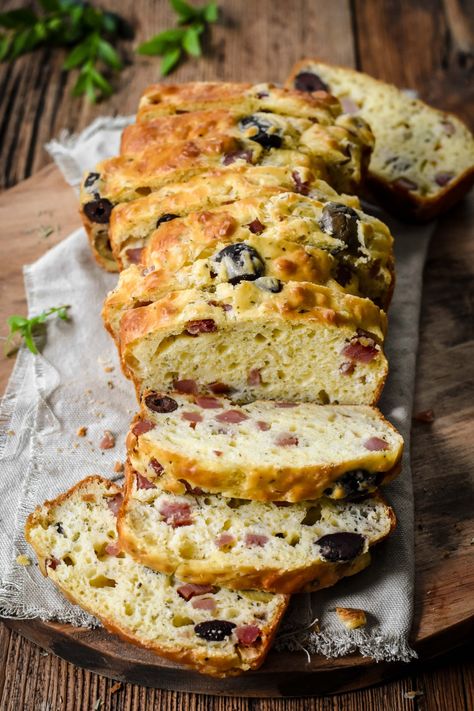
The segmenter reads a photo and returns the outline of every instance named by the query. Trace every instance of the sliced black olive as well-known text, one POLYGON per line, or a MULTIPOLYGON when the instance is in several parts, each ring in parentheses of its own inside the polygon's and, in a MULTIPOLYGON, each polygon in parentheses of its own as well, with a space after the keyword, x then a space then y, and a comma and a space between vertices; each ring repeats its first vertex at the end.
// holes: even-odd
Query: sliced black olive
POLYGON ((174 219, 179 218, 179 215, 170 213, 165 213, 157 220, 156 224, 156 228, 158 228, 162 223, 174 220, 174 219))
POLYGON ((319 223, 322 231, 346 243, 348 250, 352 253, 356 253, 359 247, 358 232, 358 228, 359 216, 355 210, 341 203, 329 202, 324 206, 319 223))
POLYGON ((153 411, 159 413, 169 413, 175 411, 178 407, 178 403, 172 398, 168 396, 162 395, 158 393, 151 393, 145 397, 145 403, 148 408, 153 411))
POLYGON ((100 174, 96 172, 93 172, 89 173, 84 182, 84 186, 85 188, 89 188, 93 186, 100 178, 100 174))
POLYGON ((329 496, 333 495, 335 490, 339 490, 342 496, 338 496, 338 498, 357 496, 375 490, 380 484, 384 478, 384 474, 380 472, 371 472, 361 469, 355 469, 347 472, 341 477, 334 482, 333 486, 325 490, 325 495, 329 496))
POLYGON ((224 248, 213 257, 214 264, 223 264, 227 273, 227 281, 233 285, 238 284, 241 280, 252 281, 263 275, 265 270, 265 266, 263 260, 254 248, 244 243, 235 243, 224 248))
POLYGON ((295 77, 294 86, 297 90, 307 92, 324 91, 329 92, 329 87, 318 75, 312 72, 301 72, 295 77))
POLYGON ((330 562, 347 562, 352 560, 362 553, 364 546, 365 539, 361 534, 349 532, 340 532, 322 536, 316 543, 320 548, 320 554, 323 559, 330 562))
POLYGON ((232 630, 236 627, 235 623, 223 620, 208 620, 195 625, 194 630, 199 637, 209 641, 223 641, 224 639, 232 634, 232 630))
POLYGON ((65 535, 64 528, 63 530, 62 524, 63 523, 59 522, 55 524, 55 527, 58 533, 62 535, 65 535))
POLYGON ((110 219, 110 215, 113 207, 112 203, 108 199, 99 197, 98 199, 85 203, 83 207, 84 213, 91 222, 102 224, 108 223, 110 219))
POLYGON ((283 284, 280 280, 274 277, 261 277, 255 281, 255 284, 259 289, 273 293, 277 293, 281 292, 283 288, 283 284))
POLYGON ((256 133, 247 136, 249 139, 258 143, 265 148, 277 148, 281 147, 283 141, 282 136, 275 132, 270 133, 269 130, 273 125, 269 122, 259 117, 253 116, 244 117, 240 122, 240 127, 243 129, 247 129, 251 128, 256 129, 256 133))

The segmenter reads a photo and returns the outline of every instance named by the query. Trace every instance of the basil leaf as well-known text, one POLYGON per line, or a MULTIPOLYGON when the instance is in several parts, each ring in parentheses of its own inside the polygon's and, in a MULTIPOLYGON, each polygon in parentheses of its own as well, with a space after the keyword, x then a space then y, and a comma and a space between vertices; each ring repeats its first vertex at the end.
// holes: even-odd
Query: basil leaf
POLYGON ((162 76, 166 76, 177 64, 181 56, 181 47, 177 47, 168 51, 167 51, 163 57, 160 67, 160 72, 162 76))

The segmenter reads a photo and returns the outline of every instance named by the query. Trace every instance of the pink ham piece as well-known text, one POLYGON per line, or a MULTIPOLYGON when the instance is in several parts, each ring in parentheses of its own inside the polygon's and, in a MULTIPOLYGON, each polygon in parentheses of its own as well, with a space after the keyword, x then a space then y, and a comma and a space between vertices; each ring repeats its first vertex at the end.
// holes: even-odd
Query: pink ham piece
POLYGON ((239 643, 247 646, 251 645, 257 641, 261 635, 261 629, 255 625, 242 625, 237 627, 235 631, 238 639, 239 643))
POLYGON ((193 608, 203 610, 214 611, 216 607, 216 601, 211 598, 199 598, 194 600, 193 600, 191 604, 193 608))
POLYGON ((175 528, 190 525, 194 522, 191 515, 191 508, 189 504, 185 502, 170 502, 163 502, 159 509, 160 514, 163 516, 165 523, 175 528))
POLYGON ((185 328, 188 334, 193 336, 197 336, 201 333, 209 333, 217 331, 217 325, 213 319, 202 319, 196 320, 188 321, 185 328))
POLYGON ((262 382, 261 373, 260 369, 256 368, 254 368, 249 371, 248 375, 247 380, 248 385, 257 386, 261 384, 262 382))
POLYGON ((297 437, 288 433, 281 433, 276 437, 275 443, 280 446, 298 446, 299 442, 297 437))
POLYGON ((54 557, 50 559, 49 558, 46 564, 47 567, 52 569, 54 571, 60 563, 61 561, 54 557))
POLYGON ((256 546, 263 547, 269 540, 268 536, 262 534, 250 533, 245 534, 245 544, 248 546, 256 546))
POLYGON ((187 493, 194 495, 202 495, 205 493, 201 488, 197 487, 192 487, 189 482, 183 479, 179 479, 179 480, 185 487, 187 493))
POLYGON ((249 418, 245 413, 237 410, 228 410, 216 416, 215 418, 218 422, 225 423, 230 423, 237 424, 242 422, 249 418))
POLYGON ((226 533, 222 533, 215 539, 215 543, 218 548, 224 548, 228 546, 233 545, 236 541, 235 537, 233 535, 226 533))
POLYGON ((173 382, 173 386, 175 390, 181 393, 186 394, 191 394, 196 395, 198 392, 198 386, 195 380, 189 379, 184 379, 182 380, 178 380, 173 382))
POLYGON ((192 423, 198 423, 203 421, 203 419, 202 415, 198 412, 182 412, 181 414, 181 418, 192 423))
POLYGON ((115 438, 113 434, 108 430, 106 430, 100 443, 99 447, 103 450, 110 449, 115 447, 115 438))
POLYGON ((113 542, 115 543, 110 543, 106 546, 105 551, 108 555, 113 556, 117 556, 120 552, 120 546, 118 542, 113 542))
POLYGON ((204 409, 219 409, 223 407, 222 403, 218 400, 216 398, 203 396, 200 396, 195 399, 196 404, 204 409))
POLYGON ((146 420, 141 420, 134 424, 132 429, 132 433, 137 437, 145 433, 150 431, 155 428, 155 424, 153 422, 146 420))
POLYGON ((373 345, 364 345, 357 340, 353 339, 342 349, 341 354, 351 359, 351 360, 366 363, 371 362, 381 352, 373 345))
POLYGON ((164 467, 154 458, 152 458, 149 463, 152 468, 157 475, 160 477, 164 470, 164 467))
POLYGON ((109 508, 116 517, 123 502, 123 494, 119 493, 115 495, 107 498, 107 504, 109 508))
POLYGON ((270 423, 263 421, 257 421, 257 428, 261 431, 267 431, 271 429, 271 427, 270 423))
POLYGON ((195 596, 212 593, 216 593, 216 588, 211 585, 207 585, 189 584, 187 583, 177 588, 177 592, 184 600, 188 601, 195 596))
POLYGON ((370 451, 381 451, 389 449, 389 444, 384 440, 380 438, 376 437, 372 437, 364 442, 363 446, 370 451))
POLYGON ((228 394, 233 392, 233 388, 225 383, 217 382, 213 382, 208 385, 209 390, 213 393, 217 395, 228 394))
POLYGON ((136 481, 137 489, 153 489, 157 487, 147 478, 141 475, 140 473, 136 472, 136 481))
POLYGON ((213 450, 215 455, 219 457, 223 455, 223 452, 219 450, 213 450))
POLYGON ((353 373, 355 368, 355 364, 351 361, 345 361, 340 365, 339 370, 343 375, 349 375, 353 373))
POLYGON ((128 261, 132 264, 138 264, 140 263, 143 250, 143 248, 131 248, 126 250, 126 253, 128 261))
POLYGON ((264 231, 265 227, 260 221, 258 218, 257 218, 247 225, 248 229, 254 234, 260 234, 264 231))

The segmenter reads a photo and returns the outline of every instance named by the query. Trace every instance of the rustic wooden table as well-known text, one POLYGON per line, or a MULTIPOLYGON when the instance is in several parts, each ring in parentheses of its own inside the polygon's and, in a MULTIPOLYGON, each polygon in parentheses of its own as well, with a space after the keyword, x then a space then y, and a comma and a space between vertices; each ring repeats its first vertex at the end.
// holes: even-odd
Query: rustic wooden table
MULTIPOLYGON (((330 0, 262 0, 252 4, 239 0, 221 0, 222 16, 219 25, 213 28, 205 59, 185 63, 174 76, 178 81, 192 79, 282 81, 293 63, 304 56, 316 56, 337 63, 356 66, 381 78, 418 90, 423 98, 444 109, 452 109, 472 125, 474 121, 474 84, 472 77, 474 62, 474 18, 469 16, 469 0, 398 0, 330 0)), ((377 710, 461 711, 474 709, 474 667, 467 648, 437 662, 435 667, 409 666, 405 679, 367 690, 329 697, 295 700, 226 699, 148 689, 130 684, 119 684, 71 665, 38 648, 2 624, 0 628, 0 711, 62 711, 182 709, 222 709, 264 711, 271 709, 289 711, 334 709, 377 710)), ((36 172, 50 161, 42 144, 64 128, 77 132, 98 115, 133 112, 143 87, 157 78, 157 60, 137 57, 122 74, 115 95, 106 103, 95 107, 70 95, 73 79, 61 70, 64 55, 43 49, 0 68, 0 143, 2 154, 0 164, 0 187, 10 187, 36 172)), ((107 3, 134 23, 137 42, 172 24, 172 16, 165 0, 125 0, 107 3)), ((438 282, 444 256, 442 240, 435 239, 428 259, 422 319, 433 320, 435 313, 430 312, 429 301, 438 282)), ((468 324, 453 324, 453 346, 462 347, 471 337, 468 324)), ((418 436, 414 454, 415 466, 423 461, 423 447, 430 446, 429 434, 418 436)), ((430 346, 422 337, 421 355, 428 358, 430 346)), ((3 1, 2 11, 25 3, 3 1)), ((420 409, 434 404, 418 401, 420 409)), ((449 230, 449 216, 442 223, 449 230)), ((464 288, 462 283, 455 284, 457 291, 464 288)), ((25 308, 20 299, 18 309, 25 308)))

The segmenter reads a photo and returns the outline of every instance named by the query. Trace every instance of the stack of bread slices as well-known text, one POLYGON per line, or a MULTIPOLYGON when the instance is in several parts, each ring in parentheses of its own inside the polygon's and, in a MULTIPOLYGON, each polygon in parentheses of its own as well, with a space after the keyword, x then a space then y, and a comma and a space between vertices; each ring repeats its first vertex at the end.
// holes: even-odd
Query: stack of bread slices
POLYGON ((98 477, 88 477, 62 496, 38 508, 28 519, 27 537, 37 553, 43 572, 73 601, 103 621, 106 627, 132 641, 208 674, 223 676, 258 667, 263 661, 292 593, 319 590, 367 567, 372 546, 390 535, 396 517, 378 490, 398 474, 404 441, 375 407, 388 372, 384 346, 387 310, 394 285, 393 238, 383 222, 365 213, 353 193, 362 189, 375 140, 364 118, 343 113, 339 100, 324 90, 311 92, 264 84, 196 83, 148 88, 141 98, 136 123, 123 132, 121 156, 103 162, 84 178, 80 208, 95 258, 108 271, 121 271, 117 288, 107 296, 102 315, 117 345, 125 375, 133 381, 140 407, 129 432, 124 489, 98 477))

